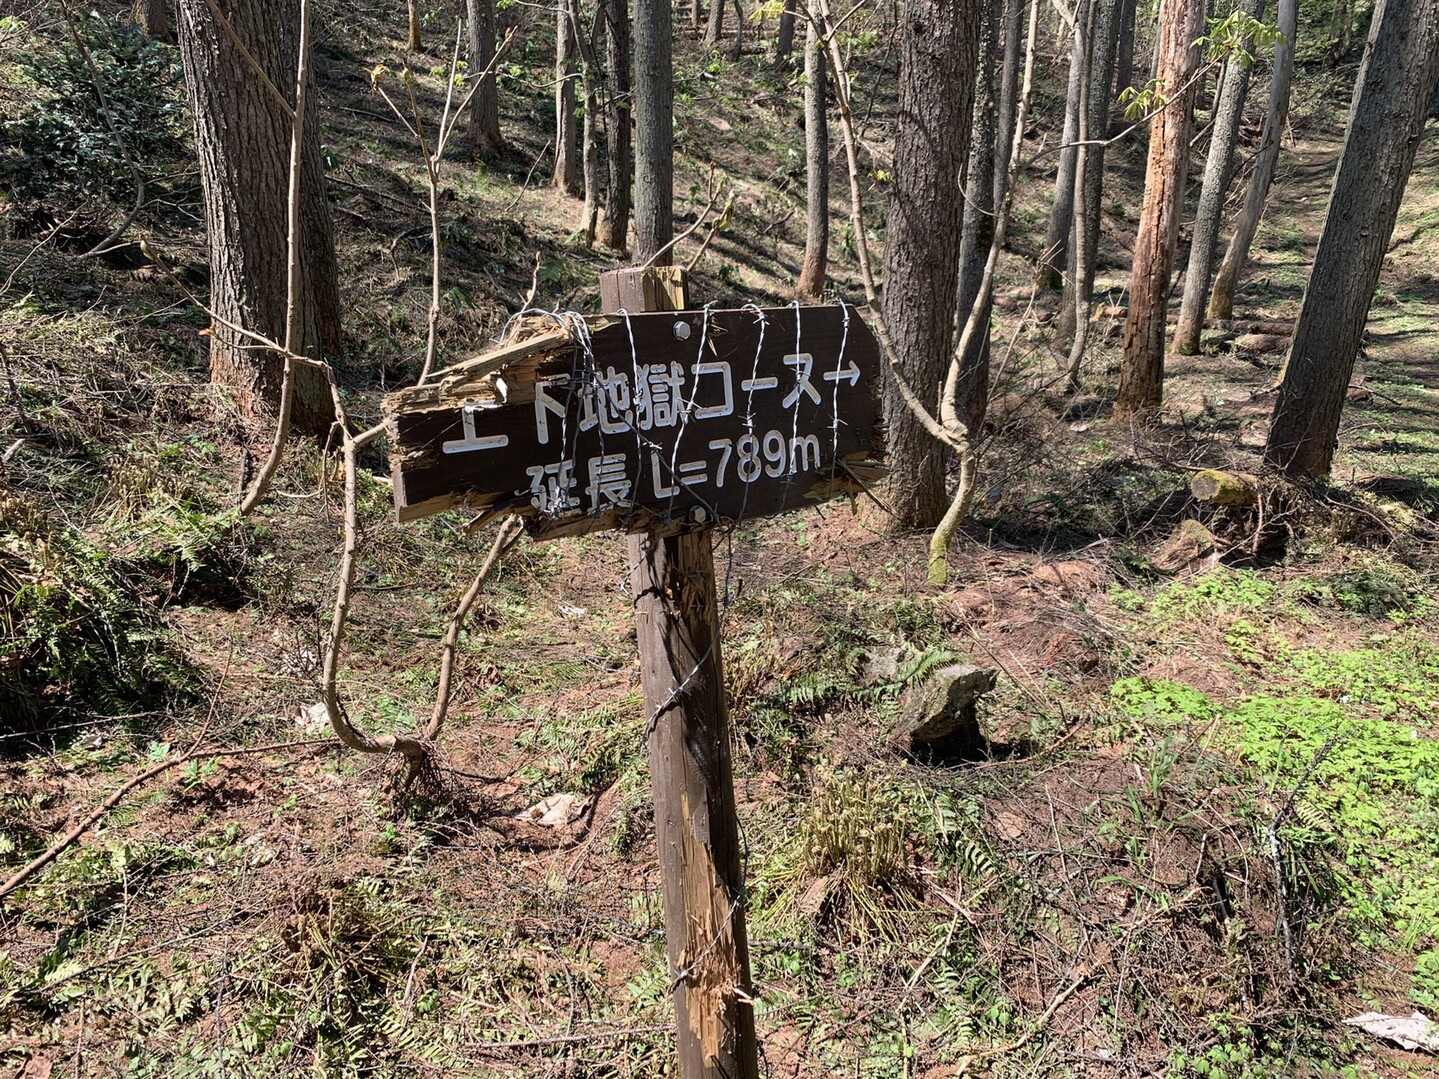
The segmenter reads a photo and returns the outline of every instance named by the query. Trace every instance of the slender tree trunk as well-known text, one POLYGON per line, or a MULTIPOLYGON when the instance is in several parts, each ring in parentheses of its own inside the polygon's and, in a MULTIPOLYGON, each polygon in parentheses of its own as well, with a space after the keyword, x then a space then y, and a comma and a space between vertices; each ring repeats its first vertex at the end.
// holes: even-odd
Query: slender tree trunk
MULTIPOLYGON (((994 234, 1000 203, 992 201, 997 188, 995 171, 1005 171, 1005 166, 997 163, 996 55, 999 51, 999 26, 1007 6, 1004 0, 982 0, 971 138, 967 164, 957 292, 957 324, 963 326, 980 297, 983 276, 994 234)), ((961 370, 956 402, 959 416, 972 435, 978 432, 987 408, 989 373, 991 295, 985 295, 978 328, 960 360, 961 370)))
POLYGON ((785 0, 779 16, 776 44, 776 66, 785 67, 789 65, 792 57, 796 20, 797 0, 785 0))
POLYGON ((167 0, 135 0, 133 7, 133 16, 136 26, 148 36, 165 44, 175 44, 167 8, 167 0))
POLYGON ((631 84, 628 0, 603 0, 609 85, 606 97, 607 172, 605 211, 600 233, 601 243, 614 250, 626 250, 630 213, 631 161, 631 84))
POLYGON ((703 40, 704 45, 711 48, 717 47, 723 35, 723 29, 727 0, 711 0, 708 12, 708 20, 703 40))
POLYGON ((1008 166, 1014 139, 1022 63, 1021 51, 1024 28, 1025 0, 1003 0, 1003 16, 1001 32, 1003 53, 996 96, 996 143, 994 155, 997 165, 994 171, 993 202, 996 209, 1003 204, 1007 190, 1008 166))
POLYGON ((576 100, 576 36, 567 5, 567 0, 556 0, 556 25, 555 108, 556 112, 555 135, 556 148, 552 182, 565 196, 576 197, 580 194, 580 161, 577 153, 576 100))
MULTIPOLYGON (((491 75, 477 88, 470 106, 469 137, 474 156, 487 161, 501 154, 504 147, 499 118, 497 76, 491 75)), ((468 29, 469 70, 472 77, 476 77, 493 63, 496 49, 494 0, 466 0, 468 29)))
POLYGON ((826 281, 829 222, 829 142, 826 105, 826 63, 821 27, 823 19, 816 7, 807 21, 805 64, 806 83, 804 91, 807 181, 807 226, 806 245, 796 291, 800 298, 817 301, 822 297, 826 281))
MULTIPOLYGON (((192 107, 210 252, 212 309, 227 322, 278 341, 284 340, 287 293, 289 146, 292 130, 290 118, 217 23, 206 0, 182 0, 178 9, 179 39, 189 101, 192 107)), ((342 344, 337 265, 321 155, 314 93, 309 94, 312 111, 305 124, 301 169, 299 351, 314 358, 339 356, 342 344)), ((285 99, 294 104, 300 7, 297 0, 252 0, 227 11, 231 28, 285 99)), ((217 323, 210 339, 211 379, 230 393, 244 416, 273 415, 279 401, 284 365, 282 357, 252 346, 250 340, 217 323)), ((309 366, 297 365, 292 422, 299 431, 324 432, 332 419, 331 398, 323 375, 309 366)))
MULTIPOLYGON (((883 314, 903 375, 924 401, 937 403, 937 392, 949 364, 955 329, 959 244, 962 221, 961 173, 968 155, 979 14, 978 0, 913 0, 906 9, 901 42, 902 56, 894 151, 896 166, 886 226, 883 314)), ((885 387, 889 474, 887 500, 892 528, 932 528, 946 511, 946 451, 906 407, 892 379, 885 387)))
POLYGON ((1209 317, 1222 320, 1231 320, 1238 282, 1247 262, 1250 249, 1263 213, 1286 125, 1293 69, 1298 17, 1298 0, 1278 0, 1278 23, 1283 39, 1276 45, 1268 106, 1260 146, 1245 194, 1245 199, 1209 299, 1209 317))
MULTIPOLYGON (((673 90, 671 5, 669 0, 634 0, 635 118, 635 261, 644 264, 673 239, 673 90)), ((656 258, 656 264, 667 264, 672 260, 668 252, 656 258)))
POLYGON ((733 42, 730 54, 730 63, 738 63, 743 51, 745 23, 743 5, 742 0, 733 0, 734 10, 736 22, 733 42))
MULTIPOLYGON (((1191 355, 1198 352, 1220 224, 1220 217, 1233 173, 1235 149, 1249 84, 1250 65, 1233 56, 1225 66, 1219 89, 1219 100, 1213 125, 1185 275, 1183 296, 1174 346, 1178 354, 1191 355)), ((1263 17, 1263 0, 1241 0, 1241 8, 1258 19, 1263 17)), ((1243 46, 1247 52, 1253 45, 1246 39, 1243 46)))
POLYGON ((600 21, 604 16, 602 4, 596 8, 595 19, 588 34, 583 24, 580 0, 569 0, 571 27, 578 47, 581 85, 584 97, 584 111, 581 143, 584 195, 581 230, 586 247, 593 247, 597 235, 601 192, 601 168, 599 144, 600 95, 598 65, 594 49, 600 21))
POLYGON ((1137 0, 1120 0, 1118 36, 1115 71, 1115 97, 1133 85, 1137 0))
POLYGON ((697 32, 702 28, 704 20, 704 8, 701 0, 691 0, 690 7, 690 23, 691 29, 697 32))
MULTIPOLYGON (((1082 145, 1076 162, 1074 227, 1071 234, 1068 275, 1057 319, 1056 338, 1063 342, 1071 341, 1080 322, 1088 319, 1097 259, 1101 223, 1105 154, 1103 145, 1082 145)), ((1107 130, 1118 24, 1118 0, 1091 0, 1094 7, 1087 51, 1083 122, 1078 141, 1084 143, 1105 138, 1107 130)))
POLYGON ((1061 139, 1064 148, 1060 150, 1052 203, 1046 231, 1044 252, 1036 268, 1035 281, 1040 288, 1052 290, 1060 288, 1063 278, 1062 268, 1067 261, 1068 237, 1072 227, 1075 166, 1078 151, 1072 144, 1076 142, 1079 125, 1079 106, 1083 76, 1083 60, 1078 33, 1072 36, 1069 72, 1066 93, 1066 107, 1061 139))
POLYGON ((1188 146, 1191 134, 1194 99, 1193 78, 1200 62, 1199 49, 1193 44, 1204 32, 1204 0, 1164 0, 1160 16, 1160 35, 1157 49, 1160 59, 1158 80, 1168 103, 1151 120, 1144 203, 1135 247, 1119 389, 1115 407, 1116 418, 1129 417, 1158 407, 1161 402, 1167 305, 1188 169, 1188 146))
POLYGON ((421 16, 418 0, 407 0, 408 30, 407 46, 410 51, 418 51, 422 48, 421 33, 421 16))
POLYGON ((1322 478, 1330 472, 1345 397, 1388 244, 1421 138, 1439 71, 1439 0, 1380 0, 1375 9, 1352 104, 1342 157, 1333 184, 1327 214, 1282 376, 1265 450, 1265 462, 1294 478, 1322 478))

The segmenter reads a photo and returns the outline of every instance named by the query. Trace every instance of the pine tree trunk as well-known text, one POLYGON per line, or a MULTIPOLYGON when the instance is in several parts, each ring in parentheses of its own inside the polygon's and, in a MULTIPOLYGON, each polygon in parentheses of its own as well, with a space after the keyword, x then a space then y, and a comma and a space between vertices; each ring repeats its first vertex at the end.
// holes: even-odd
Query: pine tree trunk
MULTIPOLYGON (((957 291, 957 325, 963 327, 978 299, 984 270, 993 239, 999 203, 991 201, 996 190, 997 149, 996 56, 999 50, 999 24, 1004 15, 1005 0, 982 0, 971 140, 968 156, 957 291)), ((957 398, 958 415, 969 431, 977 434, 987 408, 990 342, 989 326, 991 302, 980 313, 979 329, 962 358, 957 398)))
POLYGON ((410 51, 418 51, 422 48, 421 33, 421 18, 418 0, 407 0, 408 35, 407 46, 410 51))
POLYGON ((1115 97, 1133 85, 1137 0, 1120 0, 1118 36, 1115 70, 1115 97))
POLYGON ((997 89, 995 167, 993 194, 993 203, 996 208, 1002 206, 1007 191, 1008 171, 1016 124, 1022 60, 1021 52, 1024 28, 1025 0, 1003 0, 1003 20, 1001 33, 1003 45, 1002 66, 997 89))
POLYGON ((822 24, 822 17, 816 8, 807 21, 805 64, 806 83, 804 91, 807 182, 807 224, 806 245, 796 291, 800 298, 818 302, 823 294, 826 279, 829 224, 829 143, 826 104, 826 58, 818 25, 822 24))
MULTIPOLYGON (((903 373, 921 399, 936 409, 939 387, 949 364, 955 329, 959 244, 962 220, 961 174, 968 153, 979 15, 977 0, 912 0, 905 13, 894 157, 896 163, 886 227, 883 315, 903 373)), ((891 379, 885 389, 889 476, 886 496, 892 528, 932 528, 949 505, 945 489, 947 452, 910 413, 891 379)))
POLYGON ((1077 150, 1072 144, 1076 142, 1079 125, 1079 106, 1083 73, 1083 60, 1079 40, 1080 35, 1074 34, 1071 45, 1069 73, 1066 91, 1066 105, 1057 170, 1052 203, 1046 231, 1044 252, 1036 268, 1035 281, 1040 288, 1051 290, 1061 288, 1068 252, 1068 237, 1071 230, 1074 199, 1074 181, 1077 150))
MULTIPOLYGON (((500 127, 498 102, 497 75, 493 74, 486 78, 476 90, 470 106, 469 138, 474 156, 487 161, 503 152, 504 145, 500 127)), ((472 77, 477 77, 493 63, 496 50, 496 42, 494 0, 466 0, 468 31, 469 71, 472 77)))
POLYGON ((727 0, 710 0, 710 5, 708 13, 708 20, 703 40, 704 45, 712 48, 717 47, 723 35, 723 30, 727 0))
MULTIPOLYGON (((673 87, 671 7, 669 0, 635 0, 634 34, 635 188, 635 262, 646 263, 673 239, 673 87)), ((656 264, 670 264, 669 252, 656 259, 656 264)))
POLYGON ((1286 124, 1292 80, 1298 17, 1298 0, 1278 0, 1278 23, 1283 39, 1276 45, 1270 93, 1260 146, 1246 192, 1245 199, 1210 295, 1208 310, 1210 319, 1230 320, 1233 316, 1234 297, 1265 207, 1286 124))
POLYGON ((1161 404, 1167 304, 1185 191, 1195 91, 1191 82, 1200 62, 1199 49, 1192 44, 1204 33, 1204 0, 1164 0, 1160 16, 1158 81, 1169 103, 1151 121, 1144 202, 1135 247, 1119 389, 1115 407, 1116 418, 1134 416, 1161 404))
MULTIPOLYGON (((219 26, 205 0, 181 0, 178 11, 179 38, 188 98, 192 107, 210 252, 212 308, 226 322, 283 342, 287 293, 287 217, 291 120, 219 26)), ((342 345, 337 266, 321 155, 316 94, 310 93, 302 155, 300 264, 301 270, 299 351, 314 358, 339 356, 342 345)), ((220 1, 235 34, 289 102, 294 103, 300 10, 298 0, 220 1)), ((211 337, 211 380, 231 395, 242 414, 254 417, 273 414, 279 401, 284 363, 278 355, 251 347, 250 340, 217 323, 211 337)), ((332 419, 328 384, 315 368, 297 365, 292 422, 299 431, 324 432, 332 419)))
POLYGON ((602 0, 604 7, 603 22, 606 40, 606 60, 609 84, 606 99, 607 174, 606 197, 600 239, 605 246, 614 250, 626 250, 631 204, 631 80, 628 0, 602 0))
MULTIPOLYGON (((1213 125, 1185 275, 1183 296, 1174 345, 1176 353, 1190 356, 1198 351, 1216 250, 1221 214, 1233 172, 1235 149, 1249 84, 1250 64, 1233 57, 1226 63, 1218 91, 1219 100, 1213 125)), ((1258 18, 1263 17, 1263 0, 1241 0, 1241 9, 1258 18)), ((1247 52, 1253 47, 1247 38, 1243 46, 1247 52)))
POLYGON ((782 67, 788 66, 792 57, 796 20, 797 0, 785 0, 779 16, 776 44, 776 65, 782 67))
MULTIPOLYGON (((1056 340, 1070 342, 1080 320, 1087 320, 1094 281, 1102 216, 1103 179, 1105 154, 1103 145, 1084 145, 1076 162, 1074 227, 1070 239, 1069 270, 1056 323, 1056 340)), ((1104 139, 1107 130, 1118 26, 1118 0, 1091 0, 1096 4, 1086 66, 1085 113, 1080 138, 1081 143, 1104 139)))
POLYGON ((1352 104, 1342 157, 1333 183, 1328 210, 1283 372, 1265 450, 1265 462, 1295 478, 1326 476, 1330 470, 1344 401, 1373 295, 1439 75, 1439 0, 1380 0, 1375 10, 1352 104))
POLYGON ((133 16, 136 26, 148 36, 165 44, 175 44, 167 9, 167 0, 135 0, 133 7, 133 16))
POLYGON ((552 184, 566 196, 577 197, 580 193, 580 161, 577 152, 576 102, 576 37, 567 6, 567 0, 557 0, 556 4, 555 129, 555 157, 552 184))

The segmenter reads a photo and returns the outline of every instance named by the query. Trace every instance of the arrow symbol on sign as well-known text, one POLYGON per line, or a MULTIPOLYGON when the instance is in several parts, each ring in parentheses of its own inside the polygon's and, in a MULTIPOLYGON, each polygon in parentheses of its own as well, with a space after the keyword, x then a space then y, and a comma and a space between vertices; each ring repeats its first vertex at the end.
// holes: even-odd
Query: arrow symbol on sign
POLYGON ((828 371, 823 374, 823 380, 834 382, 848 381, 851 387, 857 385, 861 372, 857 365, 851 360, 846 368, 828 371))

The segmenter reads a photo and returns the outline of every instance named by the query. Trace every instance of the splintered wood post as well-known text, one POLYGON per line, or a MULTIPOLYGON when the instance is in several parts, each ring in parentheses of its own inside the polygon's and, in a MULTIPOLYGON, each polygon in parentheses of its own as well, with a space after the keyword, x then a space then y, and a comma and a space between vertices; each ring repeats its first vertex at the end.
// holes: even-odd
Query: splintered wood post
MULTIPOLYGON (((723 680, 711 526, 701 524, 668 535, 654 529, 629 535, 629 552, 646 715, 658 852, 661 868, 669 973, 676 1008, 680 1079, 753 1079, 759 1075, 744 904, 744 874, 734 797, 728 716, 723 680)), ((684 271, 671 267, 611 271, 601 276, 601 296, 605 312, 683 310, 688 306, 684 271)))
POLYGON ((849 304, 689 309, 683 271, 659 267, 604 274, 600 292, 607 314, 589 318, 537 314, 521 317, 487 350, 440 370, 426 383, 388 394, 384 404, 397 516, 402 522, 453 509, 472 512, 471 530, 502 515, 517 514, 537 541, 617 529, 630 533, 631 575, 641 660, 672 987, 677 1008, 679 1079, 757 1079, 757 1054, 745 927, 743 862, 735 806, 712 548, 714 526, 771 517, 858 495, 883 476, 879 394, 883 363, 877 340, 849 304))

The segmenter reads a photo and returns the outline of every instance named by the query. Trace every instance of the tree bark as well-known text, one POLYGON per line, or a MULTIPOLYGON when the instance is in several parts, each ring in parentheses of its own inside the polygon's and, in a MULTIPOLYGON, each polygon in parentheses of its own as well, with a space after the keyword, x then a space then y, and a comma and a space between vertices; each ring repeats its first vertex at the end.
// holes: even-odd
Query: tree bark
MULTIPOLYGON (((962 208, 961 174, 968 154, 979 16, 978 0, 913 0, 904 13, 899 99, 894 148, 895 172, 886 226, 883 314, 903 374, 922 400, 937 403, 937 391, 948 365, 953 345, 962 208)), ((946 451, 908 409, 892 379, 885 388, 889 475, 887 494, 891 528, 932 528, 946 510, 946 451)))
MULTIPOLYGON (((658 254, 673 238, 673 87, 671 5, 669 0, 635 0, 634 37, 635 79, 635 262, 642 264, 658 254)), ((668 252, 656 258, 656 264, 667 265, 672 260, 668 252)))
POLYGON ((729 0, 710 0, 710 5, 708 13, 708 20, 703 40, 704 45, 711 48, 717 47, 722 37, 726 5, 729 0))
POLYGON ((408 32, 407 46, 410 51, 418 51, 422 48, 421 33, 421 18, 418 0, 407 0, 408 32))
POLYGON ((797 0, 785 0, 779 16, 776 43, 776 64, 780 67, 788 67, 792 58, 797 8, 797 0))
POLYGON ((798 297, 818 302, 823 294, 826 279, 829 226, 829 142, 826 106, 826 61, 820 26, 824 18, 816 8, 807 21, 805 61, 805 126, 807 185, 806 245, 796 289, 798 297))
POLYGON ((1343 153, 1334 180, 1324 226, 1283 371, 1264 456, 1267 464, 1295 478, 1326 476, 1330 470, 1344 401, 1373 295, 1439 75, 1439 0, 1379 0, 1373 17, 1350 113, 1343 153))
POLYGON ((1050 290, 1059 289, 1063 279, 1062 268, 1067 260, 1069 234, 1071 230, 1074 199, 1074 182, 1077 148, 1073 146, 1078 136, 1080 99, 1084 60, 1080 43, 1080 35, 1076 33, 1072 37, 1069 72, 1066 90, 1066 105, 1057 170, 1052 203, 1046 231, 1044 252, 1036 268, 1035 281, 1039 288, 1050 290))
POLYGON ((701 0, 691 0, 689 13, 691 29, 697 32, 702 28, 704 17, 704 8, 701 0))
MULTIPOLYGON (((999 50, 999 25, 1007 5, 1005 0, 982 0, 971 138, 966 169, 964 206, 957 289, 957 324, 962 327, 979 299, 983 276, 994 234, 1000 203, 991 201, 998 187, 994 174, 1008 165, 997 165, 996 55, 999 50)), ((956 397, 958 416, 972 435, 978 431, 987 410, 992 294, 985 296, 976 332, 960 359, 961 371, 956 397)))
POLYGON ((1144 202, 1135 246, 1119 390, 1115 407, 1115 418, 1134 416, 1161 404, 1167 304, 1188 169, 1188 146, 1191 134, 1195 90, 1192 82, 1200 61, 1199 49, 1192 44, 1204 33, 1204 0, 1164 0, 1160 16, 1158 81, 1168 103, 1151 120, 1144 202))
POLYGON ((552 182, 565 196, 576 197, 580 194, 580 161, 577 153, 576 98, 576 34, 571 19, 566 0, 556 0, 555 131, 555 156, 552 182))
MULTIPOLYGON (((1249 84, 1250 64, 1232 55, 1226 64, 1218 92, 1219 100, 1210 136, 1210 142, 1185 274, 1183 296, 1174 345, 1176 353, 1190 356, 1198 351, 1220 225, 1220 217, 1233 173, 1235 149, 1249 84)), ((1240 9, 1257 18, 1263 17, 1263 0, 1241 0, 1240 9)), ((1242 45, 1247 53, 1253 45, 1247 38, 1242 45)))
POLYGON ((1002 63, 996 96, 996 143, 994 156, 997 163, 994 174, 993 203, 996 210, 1003 204, 1007 190, 1008 166, 1012 150, 1017 114, 1022 61, 1021 50, 1024 28, 1025 0, 1003 0, 1002 41, 1002 63))
POLYGON ((1126 89, 1131 87, 1133 82, 1137 0, 1120 0, 1118 36, 1115 69, 1115 99, 1126 89))
MULTIPOLYGON (((1103 145, 1080 146, 1075 169, 1074 225, 1069 244, 1069 269, 1056 324, 1056 338, 1063 343, 1071 340, 1081 319, 1087 320, 1092 293, 1102 215, 1103 178, 1105 154, 1103 145)), ((1095 8, 1085 64, 1084 121, 1079 135, 1081 143, 1103 139, 1107 133, 1110 99, 1118 26, 1118 0, 1091 0, 1095 8)))
MULTIPOLYGON (((231 42, 204 0, 181 0, 178 11, 180 50, 193 114, 210 251, 212 309, 224 321, 281 342, 285 336, 290 116, 231 42)), ((299 351, 312 358, 337 357, 342 347, 338 276, 313 94, 309 93, 312 111, 305 124, 301 173, 299 351)), ((298 56, 299 0, 220 1, 233 31, 275 87, 293 107, 298 56)), ((242 414, 252 417, 273 414, 279 402, 284 364, 280 355, 252 347, 250 340, 216 322, 211 335, 211 380, 230 393, 242 414)), ((320 371, 297 364, 292 422, 299 431, 324 432, 333 414, 328 387, 320 371)))
POLYGON ((133 7, 133 16, 136 26, 148 36, 165 44, 175 44, 167 8, 167 0, 135 0, 133 7))
POLYGON ((1263 213, 1286 125, 1292 79, 1298 16, 1298 0, 1278 0, 1278 23, 1283 39, 1276 44, 1270 93, 1260 146, 1245 194, 1245 199, 1209 299, 1208 317, 1225 320, 1232 319, 1235 294, 1263 213))
POLYGON ((616 250, 626 250, 631 204, 631 88, 630 43, 628 0, 603 0, 609 90, 606 96, 607 176, 605 208, 600 231, 600 240, 606 247, 616 250))
POLYGON ((600 21, 604 18, 602 2, 596 9, 595 20, 588 35, 583 24, 580 0, 569 0, 571 28, 574 33, 580 60, 580 75, 584 98, 584 113, 581 140, 581 149, 584 195, 581 230, 586 247, 593 247, 597 236, 601 194, 599 136, 600 101, 598 64, 594 49, 600 21))
MULTIPOLYGON (((504 147, 499 118, 497 76, 491 74, 476 90, 470 106, 469 137, 473 155, 485 161, 500 155, 504 147)), ((466 0, 468 31, 469 72, 472 78, 477 77, 493 63, 496 50, 496 38, 494 0, 466 0)))

